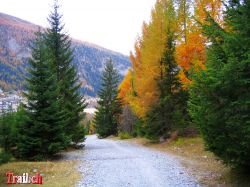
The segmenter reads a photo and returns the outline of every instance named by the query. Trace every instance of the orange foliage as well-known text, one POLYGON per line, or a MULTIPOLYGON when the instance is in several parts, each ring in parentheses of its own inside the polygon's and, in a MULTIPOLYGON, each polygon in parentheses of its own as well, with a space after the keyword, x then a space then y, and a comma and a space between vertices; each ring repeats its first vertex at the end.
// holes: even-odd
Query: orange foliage
POLYGON ((222 5, 220 0, 195 0, 195 11, 194 15, 195 19, 187 17, 186 19, 183 19, 183 14, 179 19, 185 20, 187 24, 185 24, 187 28, 178 28, 181 30, 186 29, 185 35, 181 37, 185 38, 184 41, 180 39, 179 43, 176 47, 176 60, 178 64, 182 69, 180 73, 179 77, 183 84, 185 89, 187 89, 189 85, 192 81, 188 75, 190 72, 190 68, 194 71, 198 71, 200 69, 205 69, 206 53, 205 51, 207 39, 202 35, 202 31, 200 27, 196 24, 196 20, 202 24, 207 24, 205 21, 208 12, 217 22, 222 23, 222 5))
POLYGON ((220 0, 195 0, 195 8, 196 6, 195 14, 195 18, 201 23, 206 25, 205 20, 207 16, 207 11, 215 21, 219 23, 222 23, 222 1, 220 0))
POLYGON ((165 49, 166 34, 166 30, 168 27, 168 21, 167 17, 168 5, 167 7, 168 0, 164 0, 160 1, 157 1, 155 6, 151 13, 151 20, 149 24, 144 23, 143 28, 143 34, 140 41, 135 46, 135 58, 131 60, 134 63, 133 68, 134 68, 133 81, 136 93, 136 97, 130 98, 130 104, 135 113, 140 117, 145 117, 145 115, 149 110, 158 100, 158 89, 156 80, 159 78, 161 69, 160 63, 163 53, 165 49))
POLYGON ((178 6, 173 6, 173 0, 157 0, 154 8, 151 13, 151 20, 148 24, 143 22, 142 36, 137 39, 134 48, 134 53, 131 52, 130 57, 132 68, 125 77, 120 86, 120 91, 119 95, 127 105, 128 103, 138 117, 144 118, 147 113, 154 104, 158 101, 159 95, 159 91, 157 83, 157 79, 159 79, 162 69, 161 60, 166 49, 167 34, 170 28, 172 33, 175 33, 176 39, 176 46, 175 57, 178 64, 181 69, 179 73, 179 77, 183 84, 183 89, 188 89, 188 87, 191 82, 189 74, 193 71, 198 71, 205 68, 206 55, 205 51, 207 39, 202 34, 201 28, 199 26, 196 21, 197 20, 201 23, 205 23, 206 11, 210 13, 213 18, 218 22, 222 20, 221 15, 221 2, 218 0, 193 0, 195 7, 192 7, 193 5, 191 0, 177 0, 178 6), (193 12, 194 15, 189 15, 193 12))
POLYGON ((191 82, 191 81, 189 77, 187 75, 191 68, 194 70, 203 69, 205 68, 205 62, 206 58, 205 45, 206 39, 200 34, 198 29, 198 31, 189 33, 187 35, 187 41, 188 42, 179 44, 176 48, 176 60, 180 67, 182 67, 182 71, 180 71, 180 75, 179 76, 184 86, 186 89, 191 82))
POLYGON ((124 78, 120 85, 119 86, 119 92, 118 97, 121 98, 124 104, 128 103, 127 98, 126 96, 130 93, 131 89, 131 80, 132 82, 131 75, 131 70, 129 70, 127 74, 124 78))
POLYGON ((142 35, 136 42, 134 48, 134 54, 131 51, 130 58, 132 65, 132 70, 128 72, 126 76, 120 86, 120 95, 126 103, 129 103, 133 110, 138 116, 143 118, 148 111, 152 105, 158 101, 158 94, 157 83, 156 81, 160 74, 161 69, 160 65, 160 61, 163 53, 165 49, 166 33, 167 24, 168 24, 166 17, 167 5, 168 0, 160 0, 162 1, 157 1, 155 6, 151 13, 151 21, 147 24, 143 22, 142 35))

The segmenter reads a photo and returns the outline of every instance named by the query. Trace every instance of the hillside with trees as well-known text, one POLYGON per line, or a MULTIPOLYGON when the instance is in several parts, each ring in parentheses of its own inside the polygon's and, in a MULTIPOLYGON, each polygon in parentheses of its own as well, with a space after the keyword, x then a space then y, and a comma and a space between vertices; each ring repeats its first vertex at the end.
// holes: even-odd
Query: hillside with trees
POLYGON ((84 110, 87 105, 83 96, 80 92, 80 86, 79 79, 76 68, 73 64, 73 52, 71 48, 71 40, 64 30, 64 26, 61 20, 62 15, 58 13, 59 5, 55 2, 53 9, 48 19, 50 27, 45 30, 36 32, 35 39, 31 49, 32 55, 28 60, 29 65, 28 70, 29 76, 25 77, 26 85, 26 90, 23 94, 27 101, 21 104, 17 112, 5 112, 0 119, 0 138, 4 145, 0 157, 2 163, 6 156, 7 161, 13 156, 20 159, 33 160, 42 160, 49 159, 53 156, 61 151, 66 149, 72 145, 84 141, 85 133, 83 124, 81 123, 85 116, 84 110))
MULTIPOLYGON (((49 28, 41 28, 35 33, 33 25, 19 19, 0 14, 0 34, 4 33, 6 36, 0 50, 0 85, 6 89, 26 89, 22 93, 25 99, 16 112, 7 108, 0 114, 0 164, 1 174, 8 171, 9 161, 18 165, 19 161, 41 161, 50 160, 76 161, 78 166, 72 165, 58 169, 62 174, 58 177, 67 179, 71 172, 77 170, 79 176, 71 176, 73 183, 69 185, 106 187, 113 186, 156 187, 177 186, 250 186, 250 32, 250 0, 157 0, 152 8, 150 20, 142 24, 142 31, 135 41, 134 50, 130 52, 129 60, 124 56, 98 47, 72 40, 64 30, 64 26, 57 1, 55 0, 52 11, 48 17, 49 28), (6 32, 5 27, 10 27, 10 35, 21 29, 28 39, 23 39, 21 35, 11 36, 6 32), (84 112, 89 103, 92 113, 87 116, 84 112), (96 97, 86 102, 84 93, 96 97), (21 45, 31 45, 28 50, 21 45), (131 65, 127 64, 130 59, 131 65)), ((54 176, 46 170, 45 176, 55 181, 54 176)), ((26 170, 39 173, 43 169, 35 170, 33 164, 31 169, 26 170)), ((26 167, 27 162, 22 162, 18 167, 26 167)))
MULTIPOLYGON (((39 26, 23 20, 6 14, 0 13, 0 86, 4 91, 25 89, 24 79, 27 74, 28 63, 28 59, 31 55, 31 50, 32 44, 35 39, 35 31, 46 29, 39 26)), ((87 95, 95 97, 100 87, 101 73, 104 68, 107 59, 112 58, 115 66, 119 71, 120 76, 123 77, 130 66, 130 62, 128 57, 119 53, 109 50, 93 44, 72 39, 73 61, 78 73, 81 86, 80 90, 87 95)))

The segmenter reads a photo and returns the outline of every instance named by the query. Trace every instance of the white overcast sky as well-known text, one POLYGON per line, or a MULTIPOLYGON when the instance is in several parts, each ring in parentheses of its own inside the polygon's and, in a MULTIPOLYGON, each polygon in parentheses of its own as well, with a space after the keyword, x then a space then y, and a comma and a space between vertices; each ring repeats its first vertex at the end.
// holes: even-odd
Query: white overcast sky
MULTIPOLYGON (((63 14, 63 20, 65 24, 65 29, 73 38, 93 43, 118 52, 128 55, 130 50, 133 50, 134 41, 139 33, 140 35, 143 21, 149 21, 151 12, 152 9, 156 0, 57 0, 61 6, 61 11, 63 14)), ((9 14, 43 26, 48 26, 47 18, 53 4, 53 0, 0 0, 0 12, 9 14)))

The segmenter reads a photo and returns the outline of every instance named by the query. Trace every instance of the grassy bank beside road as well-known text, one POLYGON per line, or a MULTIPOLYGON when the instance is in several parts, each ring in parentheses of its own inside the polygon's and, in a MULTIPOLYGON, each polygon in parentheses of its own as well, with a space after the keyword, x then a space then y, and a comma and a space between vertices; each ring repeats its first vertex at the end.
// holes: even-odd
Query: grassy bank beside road
POLYGON ((250 186, 250 177, 242 174, 234 170, 232 170, 226 166, 219 160, 210 152, 205 150, 203 139, 199 137, 193 138, 179 138, 176 140, 168 141, 161 143, 150 143, 150 141, 144 138, 135 138, 126 140, 126 141, 138 144, 164 152, 177 156, 177 157, 190 174, 194 176, 201 185, 210 186, 218 186, 216 185, 225 186, 250 186))
MULTIPOLYGON (((47 162, 13 162, 0 165, 0 186, 11 186, 4 183, 8 182, 7 181, 6 172, 12 172, 16 175, 21 175, 24 173, 29 173, 29 175, 35 175, 35 173, 39 172, 42 176, 43 183, 42 186, 47 187, 64 187, 75 186, 76 182, 80 179, 81 175, 77 172, 76 166, 78 162, 79 161, 49 161, 47 162)), ((20 185, 23 187, 29 187, 32 185, 28 184, 26 185, 20 185)))

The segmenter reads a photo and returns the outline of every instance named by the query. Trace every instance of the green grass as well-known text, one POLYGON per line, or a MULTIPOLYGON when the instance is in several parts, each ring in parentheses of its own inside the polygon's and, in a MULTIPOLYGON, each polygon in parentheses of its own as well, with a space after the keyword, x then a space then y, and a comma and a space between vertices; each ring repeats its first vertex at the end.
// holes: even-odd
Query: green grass
MULTIPOLYGON (((23 173, 29 173, 29 174, 34 176, 35 172, 39 172, 43 177, 43 182, 42 186, 47 187, 65 187, 74 186, 76 183, 80 178, 80 174, 76 171, 75 167, 77 163, 77 161, 49 161, 45 162, 12 162, 1 165, 0 166, 0 186, 11 186, 4 183, 7 181, 6 172, 12 172, 15 174, 21 175, 23 173)), ((26 185, 19 185, 23 187, 29 187, 34 185, 28 184, 26 185)))
POLYGON ((174 140, 174 145, 182 146, 183 145, 194 144, 198 142, 199 142, 199 137, 197 140, 197 137, 185 138, 182 137, 178 138, 175 142, 174 140))
POLYGON ((125 132, 120 132, 118 135, 119 138, 122 139, 129 139, 133 138, 129 133, 125 132))

